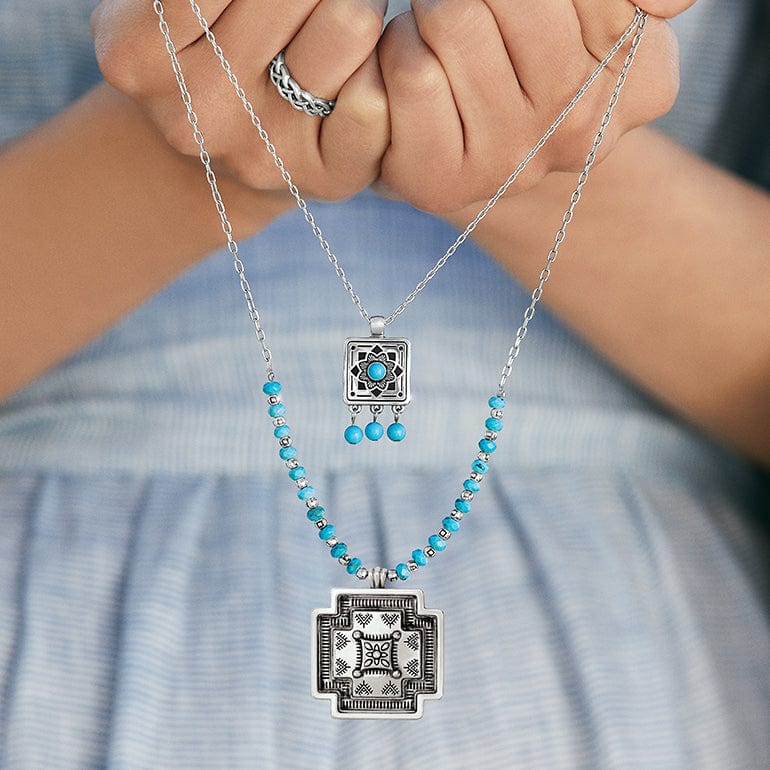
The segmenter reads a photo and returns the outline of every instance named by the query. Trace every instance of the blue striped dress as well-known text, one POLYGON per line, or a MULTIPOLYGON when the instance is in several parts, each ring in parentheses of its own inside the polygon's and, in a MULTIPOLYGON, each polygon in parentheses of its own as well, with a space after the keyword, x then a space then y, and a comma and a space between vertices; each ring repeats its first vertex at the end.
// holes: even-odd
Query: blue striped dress
MULTIPOLYGON (((757 469, 707 440, 646 397, 544 310, 538 314, 508 389, 509 408, 492 469, 469 517, 444 554, 410 578, 446 616, 446 694, 417 722, 332 721, 328 703, 309 697, 310 610, 328 605, 330 588, 354 584, 318 540, 278 459, 260 388, 264 375, 239 288, 226 253, 205 260, 96 340, 3 404, 0 410, 0 766, 8 770, 177 769, 501 768, 549 770, 757 770, 770 766, 770 635, 768 631, 767 537, 757 518, 768 510, 770 484, 757 469)), ((391 329, 413 341, 413 401, 403 417, 410 435, 403 445, 346 446, 340 435, 348 420, 339 387, 343 340, 367 332, 297 212, 288 214, 242 246, 303 462, 343 538, 369 564, 393 565, 423 543, 452 504, 473 455, 481 424, 528 294, 473 244, 465 247, 391 329)), ((98 80, 86 23, 93 0, 4 0, 0 5, 0 138, 8 139, 57 111, 98 80)), ((387 314, 455 237, 447 225, 408 207, 365 192, 346 204, 313 206, 319 220, 369 309, 387 314)), ((666 129, 692 146, 704 146, 719 118, 715 110, 748 16, 744 5, 702 1, 679 22, 684 44, 684 94, 666 129)))

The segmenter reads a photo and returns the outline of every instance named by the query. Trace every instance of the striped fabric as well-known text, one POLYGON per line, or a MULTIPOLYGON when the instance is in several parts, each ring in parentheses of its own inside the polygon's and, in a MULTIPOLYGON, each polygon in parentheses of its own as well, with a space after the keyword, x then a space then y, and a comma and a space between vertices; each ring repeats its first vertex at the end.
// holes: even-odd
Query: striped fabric
MULTIPOLYGON (((462 531, 438 559, 411 579, 446 616, 446 694, 416 723, 331 721, 328 705, 309 696, 309 621, 312 608, 328 606, 329 588, 351 583, 315 536, 278 460, 259 388, 264 374, 228 257, 216 253, 82 351, 8 401, 0 411, 0 767, 10 770, 271 769, 404 768, 554 770, 759 770, 770 765, 770 635, 768 631, 767 538, 753 517, 770 508, 768 477, 707 441, 650 402, 544 311, 539 312, 510 385, 506 424, 491 472, 462 531)), ((394 564, 424 542, 456 497, 527 294, 474 246, 465 247, 392 329, 414 342, 414 401, 403 416, 409 435, 404 445, 347 447, 340 437, 347 417, 338 389, 343 339, 367 333, 297 213, 289 214, 241 246, 285 390, 289 421, 304 464, 346 543, 369 564, 394 564)), ((90 0, 4 0, 0 7, 0 132, 7 138, 60 108, 96 78, 86 29, 90 0)), ((347 204, 313 206, 368 307, 385 312, 396 305, 454 237, 447 225, 366 192, 347 204)), ((743 16, 723 16, 723 36, 735 46, 743 16)), ((719 118, 693 109, 676 117, 677 126, 719 118)), ((709 52, 685 48, 686 57, 709 52)))

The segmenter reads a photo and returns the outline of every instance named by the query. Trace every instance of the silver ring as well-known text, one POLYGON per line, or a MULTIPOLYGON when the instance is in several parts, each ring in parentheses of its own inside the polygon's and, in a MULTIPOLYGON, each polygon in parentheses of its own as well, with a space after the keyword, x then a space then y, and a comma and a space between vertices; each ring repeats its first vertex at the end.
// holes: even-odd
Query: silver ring
POLYGON ((281 51, 274 57, 269 68, 270 78, 280 94, 295 110, 302 111, 311 116, 327 117, 335 107, 336 100, 329 100, 320 98, 301 88, 297 82, 291 76, 285 62, 285 52, 281 51))

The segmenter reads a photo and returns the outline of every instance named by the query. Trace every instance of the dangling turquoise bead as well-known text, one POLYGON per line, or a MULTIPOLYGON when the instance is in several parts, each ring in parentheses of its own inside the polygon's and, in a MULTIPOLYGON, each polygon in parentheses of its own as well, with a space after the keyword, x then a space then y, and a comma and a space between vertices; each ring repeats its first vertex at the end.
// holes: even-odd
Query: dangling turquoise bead
POLYGON ((373 421, 366 425, 365 430, 365 434, 368 439, 372 441, 379 441, 383 436, 385 431, 381 423, 373 421))
POLYGON ((387 431, 387 435, 390 440, 396 442, 402 441, 405 437, 406 431, 403 425, 399 422, 394 422, 389 425, 387 431))
POLYGON ((347 442, 352 445, 358 444, 362 441, 363 437, 363 432, 360 427, 355 425, 351 425, 346 428, 344 433, 344 437, 347 442))

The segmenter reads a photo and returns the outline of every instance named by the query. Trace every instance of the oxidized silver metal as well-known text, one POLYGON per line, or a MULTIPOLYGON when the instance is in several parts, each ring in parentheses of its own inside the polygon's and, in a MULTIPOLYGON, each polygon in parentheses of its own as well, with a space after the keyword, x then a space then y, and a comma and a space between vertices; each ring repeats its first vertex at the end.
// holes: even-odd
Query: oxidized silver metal
POLYGON ((410 341, 405 338, 385 338, 383 333, 384 321, 381 316, 372 316, 370 323, 372 336, 351 338, 346 339, 343 382, 345 403, 353 407, 367 405, 372 407, 401 406, 408 404, 411 398, 410 385, 411 368, 410 355, 410 341), (380 379, 373 379, 369 373, 369 367, 373 364, 382 364, 386 374, 380 379))
POLYGON ((313 117, 317 116, 325 117, 332 113, 337 100, 329 100, 317 97, 301 87, 291 75, 285 62, 285 52, 281 51, 272 60, 269 69, 271 82, 275 85, 278 92, 295 109, 313 117))
POLYGON ((315 698, 330 699, 332 717, 355 719, 416 719, 422 717, 424 700, 441 698, 443 686, 443 612, 425 608, 423 593, 418 589, 371 589, 355 590, 333 589, 331 608, 314 610, 312 628, 312 693, 315 698))

